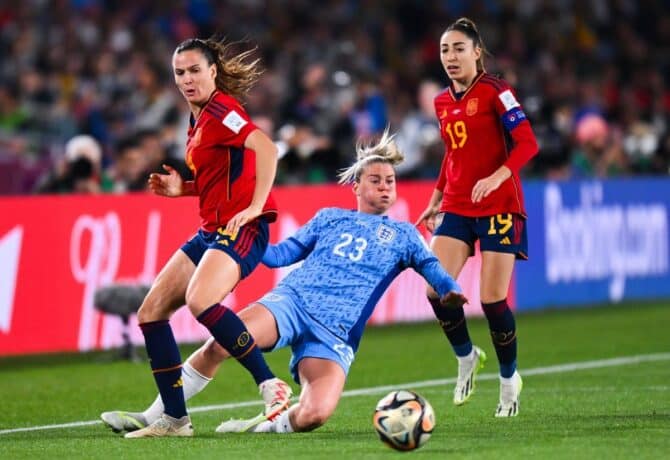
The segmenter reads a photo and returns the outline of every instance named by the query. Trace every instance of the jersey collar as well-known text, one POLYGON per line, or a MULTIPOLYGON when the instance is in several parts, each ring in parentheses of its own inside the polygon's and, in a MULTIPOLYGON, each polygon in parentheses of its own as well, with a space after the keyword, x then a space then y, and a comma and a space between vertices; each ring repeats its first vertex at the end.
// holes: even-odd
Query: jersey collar
POLYGON ((456 98, 456 92, 454 88, 453 82, 448 86, 448 91, 452 99, 455 101, 463 100, 472 89, 475 85, 487 72, 480 71, 473 80, 470 86, 462 93, 460 98, 456 98))

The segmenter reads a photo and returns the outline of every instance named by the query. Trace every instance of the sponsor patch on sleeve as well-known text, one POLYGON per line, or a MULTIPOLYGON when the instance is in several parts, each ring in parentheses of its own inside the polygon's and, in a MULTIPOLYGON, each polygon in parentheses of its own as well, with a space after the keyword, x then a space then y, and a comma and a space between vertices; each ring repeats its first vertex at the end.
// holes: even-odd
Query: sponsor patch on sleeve
POLYGON ((223 118, 222 124, 238 135, 240 131, 248 122, 234 110, 232 110, 223 118))
POLYGON ((507 112, 514 108, 520 106, 519 102, 516 99, 512 92, 508 89, 499 94, 498 96, 504 107, 507 112))

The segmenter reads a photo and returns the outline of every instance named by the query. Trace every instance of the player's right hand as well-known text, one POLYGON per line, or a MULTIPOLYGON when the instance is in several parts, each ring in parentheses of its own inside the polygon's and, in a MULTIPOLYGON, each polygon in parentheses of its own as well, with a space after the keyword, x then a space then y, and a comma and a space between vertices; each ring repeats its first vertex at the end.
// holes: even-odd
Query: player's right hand
POLYGON ((467 299, 461 292, 451 291, 441 297, 440 300, 441 305, 448 308, 457 308, 461 307, 469 301, 467 299))
POLYGON ((149 177, 148 181, 149 189, 154 193, 158 195, 170 197, 177 197, 182 195, 183 191, 183 180, 179 173, 173 168, 163 163, 162 168, 169 173, 167 174, 152 173, 149 177))
POLYGON ((429 232, 433 233, 435 229, 435 218, 438 213, 438 209, 434 207, 427 207, 422 213, 415 223, 414 225, 417 227, 423 223, 429 232))

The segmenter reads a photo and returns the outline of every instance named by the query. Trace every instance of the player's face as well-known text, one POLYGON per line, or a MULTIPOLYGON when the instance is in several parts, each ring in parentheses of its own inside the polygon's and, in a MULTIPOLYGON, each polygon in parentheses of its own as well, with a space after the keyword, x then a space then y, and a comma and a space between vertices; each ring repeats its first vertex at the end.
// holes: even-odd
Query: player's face
POLYGON ((173 54, 173 63, 172 61, 175 82, 181 93, 190 104, 201 105, 207 101, 215 89, 216 65, 209 65, 204 55, 199 50, 195 49, 173 54))
POLYGON ((448 76, 451 80, 463 83, 469 83, 475 76, 477 72, 477 61, 481 56, 481 48, 474 46, 473 40, 463 33, 456 30, 452 30, 444 33, 441 38, 440 43, 440 54, 443 67, 448 76))
POLYGON ((361 175, 360 181, 354 184, 354 191, 358 199, 358 211, 373 214, 383 214, 393 205, 396 200, 396 180, 394 168, 391 164, 385 163, 373 163, 365 167, 361 175))

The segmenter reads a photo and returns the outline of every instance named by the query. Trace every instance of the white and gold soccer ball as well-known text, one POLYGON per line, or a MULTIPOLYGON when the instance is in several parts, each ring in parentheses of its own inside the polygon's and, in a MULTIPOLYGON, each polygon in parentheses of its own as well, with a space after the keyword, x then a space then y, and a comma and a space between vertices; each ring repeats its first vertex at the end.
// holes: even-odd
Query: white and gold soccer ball
POLYGON ((435 425, 434 411, 428 401, 413 391, 405 390, 398 390, 390 393, 380 400, 376 407, 373 418, 373 425, 383 443, 397 450, 406 451, 415 449, 425 444, 430 437, 435 425))

